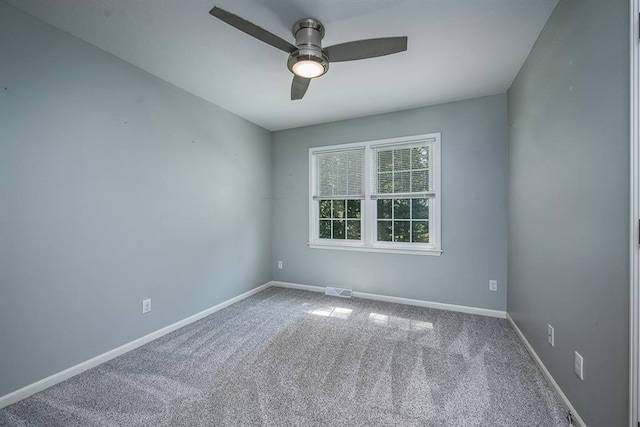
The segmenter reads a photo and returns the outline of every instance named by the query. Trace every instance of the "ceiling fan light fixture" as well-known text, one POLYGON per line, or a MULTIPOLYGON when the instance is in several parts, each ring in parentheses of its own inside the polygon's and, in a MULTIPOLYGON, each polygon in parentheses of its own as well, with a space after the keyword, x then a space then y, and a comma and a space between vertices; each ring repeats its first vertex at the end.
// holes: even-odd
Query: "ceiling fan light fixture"
POLYGON ((307 78, 313 78, 318 77, 325 73, 324 67, 318 62, 308 59, 297 61, 292 67, 293 73, 300 77, 307 78))
POLYGON ((290 71, 297 76, 309 79, 319 77, 323 75, 328 71, 329 63, 327 57, 320 52, 319 55, 313 54, 303 54, 299 51, 291 53, 287 64, 290 71))

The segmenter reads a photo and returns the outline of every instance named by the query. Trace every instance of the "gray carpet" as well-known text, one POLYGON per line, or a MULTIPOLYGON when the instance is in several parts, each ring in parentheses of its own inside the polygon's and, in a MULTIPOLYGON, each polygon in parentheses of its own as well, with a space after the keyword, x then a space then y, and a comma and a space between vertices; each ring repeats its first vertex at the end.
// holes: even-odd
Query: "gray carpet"
POLYGON ((563 408, 506 320, 360 299, 342 299, 304 291, 271 288, 0 411, 0 426, 369 426, 565 426, 563 408))

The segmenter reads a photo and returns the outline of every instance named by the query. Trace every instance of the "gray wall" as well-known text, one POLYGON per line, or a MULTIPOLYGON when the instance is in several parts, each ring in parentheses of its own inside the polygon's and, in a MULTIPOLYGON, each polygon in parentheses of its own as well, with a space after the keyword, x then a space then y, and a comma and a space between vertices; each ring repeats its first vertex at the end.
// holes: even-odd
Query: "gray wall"
POLYGON ((189 316, 271 280, 270 133, 215 106, 201 100, 60 31, 0 3, 0 396, 189 316), (141 299, 152 298, 152 313, 141 315, 141 299))
POLYGON ((358 291, 500 310, 506 309, 507 104, 505 94, 424 108, 277 132, 273 135, 273 209, 274 225, 273 274, 274 280, 313 285, 347 287, 358 291), (442 253, 441 257, 358 252, 308 248, 308 148, 312 147, 426 133, 442 132, 442 253), (499 281, 499 293, 489 292, 488 282, 491 278, 499 281), (277 259, 284 261, 284 270, 275 269, 277 259))
POLYGON ((561 0, 509 92, 509 205, 508 310, 576 409, 590 426, 626 426, 628 409, 629 241, 629 79, 628 0, 561 0), (573 353, 576 349, 584 358, 584 383, 573 372, 573 353), (546 343, 547 323, 555 326, 555 348, 546 343))

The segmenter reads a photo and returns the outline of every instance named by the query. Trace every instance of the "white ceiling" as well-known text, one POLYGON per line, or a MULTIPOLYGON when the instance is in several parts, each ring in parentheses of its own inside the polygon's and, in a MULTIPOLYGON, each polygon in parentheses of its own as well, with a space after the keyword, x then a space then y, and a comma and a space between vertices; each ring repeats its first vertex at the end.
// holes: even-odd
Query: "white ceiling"
POLYGON ((133 64, 150 73, 270 130, 277 130, 417 107, 505 92, 511 84, 558 0, 103 0, 3 0, 30 14, 133 64), (292 76, 286 66, 287 54, 253 38, 207 14, 214 5, 241 16, 293 43, 291 28, 297 19, 310 16, 318 19, 327 27, 323 47, 359 39, 407 35, 408 51, 399 54, 359 61, 332 64, 328 73, 312 82, 303 100, 289 100, 292 76))

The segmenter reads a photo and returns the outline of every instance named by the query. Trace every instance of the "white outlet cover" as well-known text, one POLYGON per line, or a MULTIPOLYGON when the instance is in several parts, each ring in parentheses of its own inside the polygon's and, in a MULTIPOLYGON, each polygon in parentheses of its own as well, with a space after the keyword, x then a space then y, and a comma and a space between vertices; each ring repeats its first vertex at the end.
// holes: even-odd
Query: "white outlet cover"
POLYGON ((576 351, 575 350, 574 367, 574 371, 577 376, 582 380, 584 380, 583 375, 584 377, 584 364, 583 357, 576 351))
POLYGON ((283 261, 278 261, 278 264, 277 262, 278 269, 283 269, 283 261))
POLYGON ((142 314, 147 313, 151 311, 151 299, 146 299, 142 301, 142 314))
POLYGON ((490 280, 489 283, 489 290, 493 292, 496 292, 497 290, 497 280, 490 280))
POLYGON ((553 347, 555 346, 554 339, 554 328, 550 325, 548 325, 548 343, 553 347))

